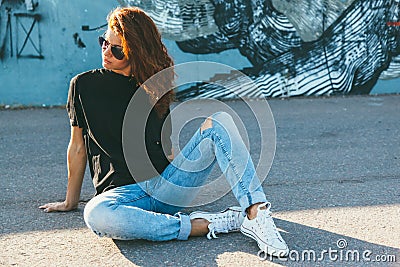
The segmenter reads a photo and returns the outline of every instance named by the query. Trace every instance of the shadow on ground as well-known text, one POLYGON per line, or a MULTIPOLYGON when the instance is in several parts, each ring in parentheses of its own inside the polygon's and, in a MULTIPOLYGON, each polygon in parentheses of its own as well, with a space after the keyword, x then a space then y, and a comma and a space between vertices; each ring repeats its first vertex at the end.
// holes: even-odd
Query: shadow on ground
POLYGON ((400 252, 397 248, 376 244, 350 237, 287 221, 275 219, 277 226, 284 231, 282 235, 290 247, 289 257, 285 259, 267 257, 261 253, 258 257, 259 248, 253 240, 239 233, 220 234, 218 239, 208 240, 204 237, 191 238, 187 241, 154 242, 146 241, 114 241, 121 252, 126 258, 136 265, 143 266, 218 266, 232 264, 236 266, 243 264, 262 265, 269 263, 274 263, 285 266, 303 266, 307 265, 334 266, 377 265, 381 259, 385 266, 393 264, 400 259, 400 252))

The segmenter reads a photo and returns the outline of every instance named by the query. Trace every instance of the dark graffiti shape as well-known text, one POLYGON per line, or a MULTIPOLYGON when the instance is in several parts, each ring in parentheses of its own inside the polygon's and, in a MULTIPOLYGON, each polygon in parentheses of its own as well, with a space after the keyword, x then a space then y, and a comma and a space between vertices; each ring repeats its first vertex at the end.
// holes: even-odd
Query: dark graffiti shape
POLYGON ((78 48, 85 48, 86 46, 80 37, 78 33, 74 33, 73 36, 74 41, 75 45, 77 45, 78 48))
POLYGON ((270 1, 244 1, 234 0, 222 1, 215 0, 215 21, 219 28, 218 33, 177 43, 183 51, 194 53, 202 53, 219 52, 227 49, 238 48, 243 55, 247 57, 254 67, 249 69, 241 70, 252 78, 257 88, 252 84, 247 84, 235 78, 235 73, 215 76, 210 81, 181 91, 176 94, 179 99, 185 99, 195 97, 217 98, 254 97, 281 97, 311 95, 364 94, 369 93, 377 81, 381 73, 388 68, 392 60, 400 54, 400 27, 393 26, 388 21, 399 21, 398 6, 398 0, 356 0, 339 17, 333 24, 328 27, 320 38, 312 42, 303 42, 285 15, 274 9, 270 1), (222 88, 211 83, 216 80, 223 84, 222 88))

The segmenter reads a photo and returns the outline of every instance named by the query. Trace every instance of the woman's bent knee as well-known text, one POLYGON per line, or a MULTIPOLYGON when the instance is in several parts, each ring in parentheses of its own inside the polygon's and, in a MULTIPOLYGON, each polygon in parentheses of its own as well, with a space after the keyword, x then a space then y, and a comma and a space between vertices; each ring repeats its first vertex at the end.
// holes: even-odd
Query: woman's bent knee
POLYGON ((201 126, 201 132, 203 132, 203 131, 212 127, 212 118, 210 117, 208 117, 201 126))
POLYGON ((201 126, 200 130, 201 130, 202 133, 205 130, 213 127, 213 121, 214 121, 221 125, 231 125, 231 126, 235 125, 232 117, 229 113, 222 111, 220 112, 215 113, 206 119, 201 126))
POLYGON ((219 112, 218 112, 212 115, 213 120, 221 124, 226 124, 224 123, 233 124, 234 122, 232 116, 228 113, 223 111, 219 112))

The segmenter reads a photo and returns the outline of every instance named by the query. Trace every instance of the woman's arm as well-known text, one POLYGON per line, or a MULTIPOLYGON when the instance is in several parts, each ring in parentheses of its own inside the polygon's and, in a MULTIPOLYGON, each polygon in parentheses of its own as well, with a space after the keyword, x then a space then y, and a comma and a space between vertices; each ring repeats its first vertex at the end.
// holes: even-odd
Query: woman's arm
POLYGON ((80 196, 81 189, 87 160, 87 156, 82 132, 82 128, 75 126, 71 126, 71 136, 67 152, 68 178, 68 183, 65 201, 61 202, 48 203, 39 207, 39 208, 44 209, 45 212, 60 211, 69 211, 77 208, 80 196))

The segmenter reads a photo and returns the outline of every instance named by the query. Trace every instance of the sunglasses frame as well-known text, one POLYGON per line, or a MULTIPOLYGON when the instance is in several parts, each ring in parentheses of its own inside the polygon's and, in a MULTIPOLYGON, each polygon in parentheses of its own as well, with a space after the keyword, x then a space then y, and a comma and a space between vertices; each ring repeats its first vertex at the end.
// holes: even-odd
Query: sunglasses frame
POLYGON ((99 35, 98 40, 100 47, 107 49, 110 45, 111 47, 111 52, 114 57, 118 60, 123 60, 125 56, 123 52, 123 51, 122 47, 114 45, 111 45, 109 41, 106 40, 104 36, 100 36, 99 35))

